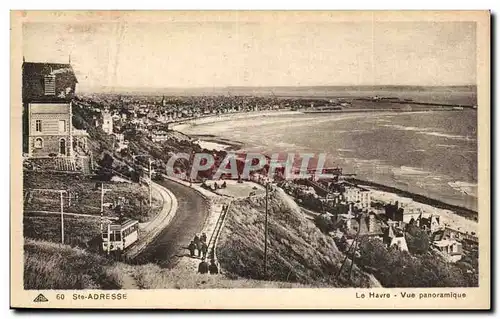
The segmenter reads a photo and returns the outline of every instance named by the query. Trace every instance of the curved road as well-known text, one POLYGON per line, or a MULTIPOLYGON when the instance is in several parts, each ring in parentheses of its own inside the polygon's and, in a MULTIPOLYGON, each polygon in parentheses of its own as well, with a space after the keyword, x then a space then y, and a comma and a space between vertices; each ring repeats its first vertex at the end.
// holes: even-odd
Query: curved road
POLYGON ((135 259, 137 263, 144 263, 153 262, 158 264, 162 267, 172 267, 177 257, 187 253, 186 248, 196 233, 201 232, 209 211, 209 204, 201 195, 191 188, 167 179, 155 182, 170 190, 176 196, 178 203, 178 208, 175 215, 167 227, 159 234, 157 238, 140 253, 135 259))

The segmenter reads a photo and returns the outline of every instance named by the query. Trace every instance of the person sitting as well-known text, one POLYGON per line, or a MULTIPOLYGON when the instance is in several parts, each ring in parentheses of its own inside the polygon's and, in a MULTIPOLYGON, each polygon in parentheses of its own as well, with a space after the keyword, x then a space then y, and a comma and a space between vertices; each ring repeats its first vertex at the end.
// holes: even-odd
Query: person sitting
POLYGON ((199 264, 198 269, 198 273, 204 274, 208 273, 209 269, 209 266, 207 262, 206 262, 204 258, 199 264))

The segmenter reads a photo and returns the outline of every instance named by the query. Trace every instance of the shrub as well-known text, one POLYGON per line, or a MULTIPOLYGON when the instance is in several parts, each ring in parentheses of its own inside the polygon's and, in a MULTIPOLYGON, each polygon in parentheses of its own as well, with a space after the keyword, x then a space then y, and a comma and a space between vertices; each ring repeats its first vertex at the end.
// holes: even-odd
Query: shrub
POLYGON ((428 234, 423 230, 413 224, 409 224, 407 228, 406 239, 407 244, 409 251, 413 254, 425 254, 429 250, 430 244, 430 240, 428 234))
POLYGON ((329 215, 325 215, 321 214, 323 215, 317 215, 314 219, 315 224, 322 232, 326 234, 334 230, 334 224, 331 219, 327 216, 329 215))
POLYGON ((375 238, 363 239, 359 247, 360 253, 360 257, 356 260, 360 266, 371 269, 376 277, 384 287, 464 287, 477 286, 477 276, 467 273, 467 268, 462 267, 458 264, 449 263, 437 254, 433 253, 422 254, 417 257, 413 256, 408 252, 393 248, 386 249, 382 241, 375 238))

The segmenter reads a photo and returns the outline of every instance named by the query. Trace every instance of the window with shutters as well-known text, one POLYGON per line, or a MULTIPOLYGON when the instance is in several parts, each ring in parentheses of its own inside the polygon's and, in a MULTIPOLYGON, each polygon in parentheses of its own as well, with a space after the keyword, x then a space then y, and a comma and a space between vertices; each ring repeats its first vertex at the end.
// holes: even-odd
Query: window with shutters
POLYGON ((42 132, 42 121, 40 120, 36 120, 35 123, 35 131, 38 132, 42 132))
POLYGON ((55 75, 48 75, 44 77, 45 95, 55 95, 55 75))

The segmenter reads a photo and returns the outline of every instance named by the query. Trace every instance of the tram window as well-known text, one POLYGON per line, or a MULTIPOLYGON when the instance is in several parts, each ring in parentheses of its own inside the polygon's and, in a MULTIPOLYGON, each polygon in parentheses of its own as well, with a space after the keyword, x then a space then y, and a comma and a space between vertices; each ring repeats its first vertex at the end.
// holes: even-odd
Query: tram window
POLYGON ((121 234, 120 233, 116 233, 115 236, 115 241, 121 241, 121 234))

